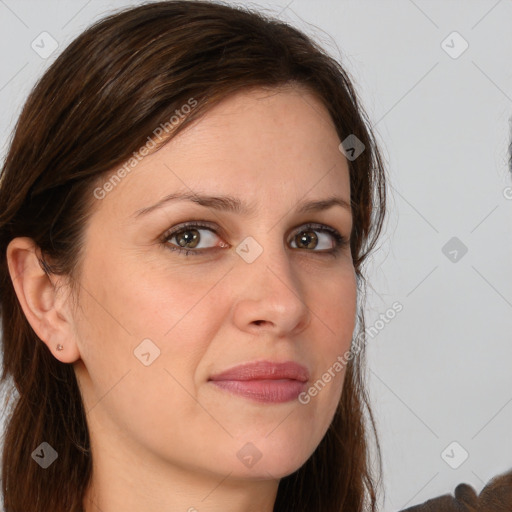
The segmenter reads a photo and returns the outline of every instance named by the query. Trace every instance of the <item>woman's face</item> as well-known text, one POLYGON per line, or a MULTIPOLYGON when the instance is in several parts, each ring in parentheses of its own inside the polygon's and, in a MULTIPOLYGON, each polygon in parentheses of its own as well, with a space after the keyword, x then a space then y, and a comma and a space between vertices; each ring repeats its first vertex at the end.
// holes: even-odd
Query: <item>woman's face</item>
POLYGON ((338 147, 340 142, 329 115, 320 102, 303 89, 285 88, 270 93, 258 89, 231 96, 156 152, 145 157, 96 205, 86 232, 80 303, 74 327, 81 358, 74 365, 84 399, 94 456, 108 453, 113 461, 133 469, 156 465, 194 472, 244 478, 282 478, 299 468, 311 455, 328 429, 341 395, 344 373, 334 364, 350 347, 356 312, 356 281, 349 243, 352 224, 348 164, 338 147), (216 378, 231 368, 264 361, 268 363, 294 363, 304 368, 302 372, 290 364, 279 368, 283 373, 265 364, 216 378), (306 203, 330 200, 336 196, 340 204, 326 203, 306 208, 306 203), (328 230, 335 230, 347 241, 337 249, 337 238, 328 230), (153 207, 171 194, 184 196, 153 207), (188 221, 200 224, 186 228, 188 221), (317 382, 316 391, 307 392, 317 382))

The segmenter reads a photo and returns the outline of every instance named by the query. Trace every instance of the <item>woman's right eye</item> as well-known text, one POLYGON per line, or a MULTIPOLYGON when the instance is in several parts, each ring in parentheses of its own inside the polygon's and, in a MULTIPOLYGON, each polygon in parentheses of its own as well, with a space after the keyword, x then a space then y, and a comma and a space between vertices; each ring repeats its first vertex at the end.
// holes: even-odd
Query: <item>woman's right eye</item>
POLYGON ((189 223, 175 228, 171 231, 166 232, 162 240, 170 250, 177 251, 186 255, 193 254, 200 254, 208 249, 224 248, 229 246, 224 242, 217 246, 211 245, 208 247, 201 247, 200 243, 214 243, 218 236, 212 228, 203 224, 189 223), (175 242, 169 244, 174 238, 175 242), (205 235, 199 232, 205 232, 205 235))

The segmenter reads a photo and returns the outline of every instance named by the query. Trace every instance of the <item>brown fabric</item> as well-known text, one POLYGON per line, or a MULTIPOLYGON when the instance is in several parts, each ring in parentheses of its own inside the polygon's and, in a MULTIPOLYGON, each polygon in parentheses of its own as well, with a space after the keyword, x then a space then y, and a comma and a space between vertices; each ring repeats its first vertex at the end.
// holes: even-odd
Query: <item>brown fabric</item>
POLYGON ((466 484, 459 484, 455 490, 454 496, 449 495, 445 495, 426 501, 423 505, 418 505, 405 509, 400 512, 512 512, 512 471, 494 478, 488 483, 478 496, 473 488, 466 484))
POLYGON ((512 512, 512 471, 511 471, 501 476, 496 478, 482 490, 479 497, 480 505, 479 511, 508 512, 512 512))

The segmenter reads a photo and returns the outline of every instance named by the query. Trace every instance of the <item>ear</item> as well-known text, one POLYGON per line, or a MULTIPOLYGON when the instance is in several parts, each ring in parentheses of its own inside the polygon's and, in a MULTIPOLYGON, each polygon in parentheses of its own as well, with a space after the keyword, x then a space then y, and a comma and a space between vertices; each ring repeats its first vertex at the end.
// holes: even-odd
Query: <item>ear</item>
POLYGON ((8 267, 15 291, 25 316, 38 337, 43 341, 58 360, 64 363, 71 363, 79 359, 80 355, 76 341, 73 320, 68 300, 63 299, 60 288, 58 285, 60 276, 52 276, 53 281, 43 268, 40 262, 41 252, 39 248, 31 238, 25 237, 17 237, 9 243, 6 254, 8 267), (62 345, 62 350, 57 350, 57 345, 62 345))

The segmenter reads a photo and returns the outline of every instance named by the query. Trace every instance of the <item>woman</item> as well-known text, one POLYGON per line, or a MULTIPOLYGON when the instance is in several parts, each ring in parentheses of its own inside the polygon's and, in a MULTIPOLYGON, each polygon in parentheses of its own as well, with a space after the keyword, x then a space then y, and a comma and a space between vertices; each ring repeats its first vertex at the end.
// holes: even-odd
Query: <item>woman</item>
POLYGON ((374 427, 363 383, 364 325, 360 298, 364 290, 363 263, 377 241, 385 211, 385 179, 380 153, 351 83, 341 66, 295 28, 254 13, 208 2, 164 1, 129 9, 101 20, 76 39, 48 69, 31 94, 20 116, 0 181, 0 272, 4 382, 11 378, 16 388, 3 447, 2 488, 6 511, 250 511, 375 511, 379 458, 374 463, 367 450, 374 427))

